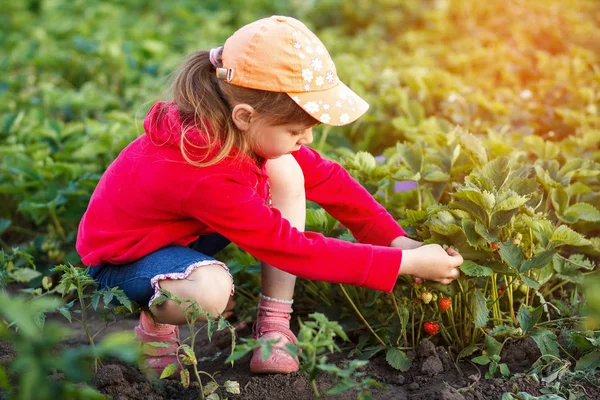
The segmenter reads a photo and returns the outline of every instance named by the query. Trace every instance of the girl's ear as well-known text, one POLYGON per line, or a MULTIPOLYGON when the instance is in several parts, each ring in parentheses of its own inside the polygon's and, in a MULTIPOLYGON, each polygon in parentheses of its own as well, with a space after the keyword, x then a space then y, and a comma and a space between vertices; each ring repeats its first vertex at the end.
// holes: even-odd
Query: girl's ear
POLYGON ((250 105, 246 104, 238 104, 233 108, 232 113, 232 118, 235 124, 239 130, 243 132, 247 131, 250 127, 255 111, 250 105))

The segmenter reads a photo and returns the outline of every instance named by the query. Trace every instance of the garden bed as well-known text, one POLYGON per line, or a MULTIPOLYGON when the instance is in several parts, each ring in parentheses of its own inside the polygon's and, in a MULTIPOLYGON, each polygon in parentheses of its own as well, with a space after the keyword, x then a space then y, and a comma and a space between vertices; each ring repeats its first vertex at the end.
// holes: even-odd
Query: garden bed
MULTIPOLYGON (((540 395, 540 384, 530 377, 520 373, 510 379, 496 378, 489 380, 482 378, 486 368, 464 361, 455 366, 444 347, 436 347, 431 340, 423 340, 417 352, 408 352, 414 359, 410 370, 404 373, 393 369, 387 363, 384 356, 376 356, 363 368, 363 372, 380 382, 383 387, 372 391, 374 399, 425 399, 429 400, 488 399, 498 399, 506 392, 523 392, 533 395, 540 395)), ((307 376, 300 373, 285 375, 254 375, 249 372, 250 355, 246 355, 232 367, 224 362, 230 352, 230 336, 228 331, 215 332, 211 342, 201 334, 194 350, 199 361, 199 369, 213 375, 220 384, 227 380, 238 381, 241 391, 240 395, 228 395, 233 399, 257 400, 262 399, 303 400, 315 397, 307 376)), ((124 400, 199 399, 198 384, 193 381, 188 389, 184 388, 177 378, 149 379, 137 368, 115 360, 108 360, 99 368, 91 384, 109 398, 124 400)), ((508 363, 511 371, 523 371, 541 356, 530 339, 507 344, 501 358, 508 363)), ((69 326, 73 335, 65 342, 63 346, 76 348, 87 344, 87 336, 79 324, 71 324, 55 316, 48 318, 69 326)), ((132 330, 137 325, 137 318, 132 316, 115 322, 97 336, 100 340, 111 332, 132 330)), ((0 348, 0 362, 5 364, 15 356, 11 346, 5 343, 0 348)), ((105 323, 97 314, 90 315, 89 327, 92 332, 101 330, 105 323)), ((235 330, 238 337, 250 337, 251 325, 243 324, 235 330)), ((589 399, 600 398, 600 389, 588 384, 585 390, 589 399)), ((331 384, 331 380, 323 374, 316 380, 320 390, 326 390, 331 384)), ((331 398, 344 399, 353 399, 357 397, 357 392, 348 391, 331 398)), ((342 364, 348 360, 342 356, 347 352, 332 354, 331 361, 342 364)), ((186 327, 181 327, 181 337, 185 338, 190 333, 186 327)))

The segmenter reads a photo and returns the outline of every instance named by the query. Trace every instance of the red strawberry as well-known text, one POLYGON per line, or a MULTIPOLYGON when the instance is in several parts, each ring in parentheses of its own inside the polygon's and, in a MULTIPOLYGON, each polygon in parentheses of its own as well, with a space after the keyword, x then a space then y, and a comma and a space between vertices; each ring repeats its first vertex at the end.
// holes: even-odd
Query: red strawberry
POLYGON ((498 294, 500 297, 506 288, 506 285, 502 285, 498 290, 498 294))
POLYGON ((425 331, 430 335, 432 336, 436 334, 438 332, 439 328, 440 327, 438 323, 430 321, 426 322, 425 321, 424 327, 425 331))
POLYGON ((428 292, 422 292, 421 294, 421 298, 425 304, 429 304, 431 301, 433 297, 432 293, 428 292))
POLYGON ((490 243, 490 246, 493 251, 494 251, 498 250, 499 246, 498 243, 492 243, 494 242, 490 243))
POLYGON ((452 302, 450 298, 442 298, 438 300, 438 305, 441 311, 447 311, 451 306, 452 302))

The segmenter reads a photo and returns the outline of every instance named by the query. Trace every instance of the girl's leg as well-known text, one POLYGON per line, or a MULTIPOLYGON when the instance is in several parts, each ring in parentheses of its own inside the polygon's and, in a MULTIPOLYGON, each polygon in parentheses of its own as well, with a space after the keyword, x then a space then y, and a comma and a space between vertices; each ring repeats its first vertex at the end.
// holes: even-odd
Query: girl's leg
MULTIPOLYGON (((216 316, 223 313, 230 298, 232 283, 231 277, 228 273, 221 265, 214 264, 200 267, 192 272, 186 279, 170 279, 160 280, 159 283, 161 288, 172 293, 180 299, 184 299, 194 301, 200 306, 202 310, 207 311, 216 316)), ((182 325, 186 323, 185 317, 182 308, 186 303, 180 305, 171 300, 170 299, 158 306, 152 306, 150 309, 156 321, 163 324, 182 325)))
MULTIPOLYGON (((291 307, 296 277, 290 274, 275 268, 265 263, 261 263, 262 294, 258 309, 258 317, 255 326, 255 336, 260 337, 279 340, 277 346, 282 347, 289 342, 295 342, 296 338, 289 328, 290 315, 292 311, 291 307)), ((289 155, 275 160, 268 160, 267 167, 273 204, 290 223, 294 227, 301 231, 305 229, 306 205, 304 186, 304 178, 301 168, 293 157, 289 155)), ((255 352, 251 361, 251 371, 258 373, 290 373, 298 370, 298 361, 282 349, 276 348, 267 360, 262 360, 259 350, 255 352)))
MULTIPOLYGON (((178 325, 186 324, 186 320, 182 307, 186 307, 187 301, 180 305, 172 300, 168 300, 159 305, 150 307, 150 313, 142 311, 139 324, 135 329, 136 335, 142 343, 157 342, 163 342, 168 343, 172 346, 165 347, 144 346, 146 364, 159 375, 168 364, 179 363, 174 353, 180 344, 179 331, 178 325)), ((170 279, 158 280, 161 288, 170 292, 182 300, 195 301, 203 311, 207 311, 216 316, 223 313, 230 298, 232 287, 232 280, 228 272, 220 264, 208 264, 200 267, 192 272, 184 279, 170 279)))
MULTIPOLYGON (((304 188, 304 174, 293 156, 286 155, 274 160, 269 160, 267 163, 273 206, 279 210, 284 218, 288 220, 292 226, 303 232, 305 228, 306 210, 306 200, 304 188)), ((277 299, 286 300, 292 300, 295 286, 296 276, 275 268, 265 263, 261 263, 262 293, 266 296, 277 299)))

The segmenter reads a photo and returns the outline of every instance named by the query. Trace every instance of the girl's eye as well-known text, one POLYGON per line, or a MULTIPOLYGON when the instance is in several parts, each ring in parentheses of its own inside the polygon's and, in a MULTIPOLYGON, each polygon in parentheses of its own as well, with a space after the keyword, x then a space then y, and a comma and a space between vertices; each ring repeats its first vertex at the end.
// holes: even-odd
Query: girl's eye
POLYGON ((291 134, 294 136, 299 136, 303 134, 304 130, 300 131, 291 132, 291 134))

